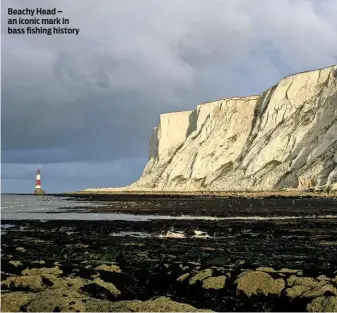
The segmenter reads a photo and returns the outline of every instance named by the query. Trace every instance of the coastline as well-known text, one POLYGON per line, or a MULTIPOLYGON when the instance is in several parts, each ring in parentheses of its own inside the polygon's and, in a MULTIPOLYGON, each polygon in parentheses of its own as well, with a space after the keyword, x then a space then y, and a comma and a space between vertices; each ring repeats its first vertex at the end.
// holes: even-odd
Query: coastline
POLYGON ((287 311, 324 310, 324 306, 316 303, 328 296, 328 289, 333 296, 337 286, 337 265, 335 261, 337 250, 336 238, 337 220, 316 219, 312 220, 270 221, 216 221, 173 220, 139 221, 2 221, 13 226, 7 228, 2 235, 2 308, 13 310, 14 306, 23 311, 96 311, 100 312, 115 311, 194 311, 201 310, 224 311, 287 311), (186 233, 186 239, 163 239, 158 236, 173 227, 186 233), (191 238, 195 228, 206 232, 212 236, 207 239, 191 238))
POLYGON ((190 196, 199 197, 243 197, 247 198, 264 197, 278 197, 282 198, 289 197, 312 197, 333 198, 337 197, 337 191, 326 192, 324 191, 303 191, 299 190, 283 191, 239 191, 235 192, 231 191, 211 191, 207 190, 203 191, 183 191, 147 190, 132 190, 128 189, 112 190, 103 190, 98 189, 94 190, 85 190, 74 192, 70 192, 64 193, 64 195, 76 197, 82 196, 109 195, 130 195, 146 196, 173 196, 186 197, 190 196))
MULTIPOLYGON (((53 212, 45 213, 46 219, 2 219, 2 306, 4 311, 95 311, 99 312, 128 311, 195 311, 325 311, 337 297, 337 200, 332 198, 292 197, 260 197, 255 198, 239 197, 209 197, 181 196, 133 195, 66 196, 61 202, 67 206, 57 211, 74 212, 71 219, 47 219, 53 212), (183 232, 185 238, 164 238, 169 230, 183 232), (205 232, 210 236, 206 238, 195 238, 195 230, 205 232), (120 215, 122 219, 103 220, 106 215, 120 215), (74 198, 84 206, 70 207, 74 198), (86 220, 79 220, 77 213, 86 216, 86 220), (139 218, 128 220, 127 215, 139 218), (84 208, 85 202, 94 204, 84 208), (330 214, 334 214, 334 218, 326 218, 330 214)), ((37 197, 37 201, 44 203, 43 198, 37 197)))

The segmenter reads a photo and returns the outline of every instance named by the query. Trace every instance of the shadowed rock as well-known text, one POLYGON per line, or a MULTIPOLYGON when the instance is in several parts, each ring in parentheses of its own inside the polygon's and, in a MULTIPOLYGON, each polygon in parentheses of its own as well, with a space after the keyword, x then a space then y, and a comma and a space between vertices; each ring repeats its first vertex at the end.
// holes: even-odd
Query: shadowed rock
POLYGON ((308 304, 307 309, 310 312, 337 312, 337 297, 323 297, 323 296, 315 299, 310 303, 308 304))

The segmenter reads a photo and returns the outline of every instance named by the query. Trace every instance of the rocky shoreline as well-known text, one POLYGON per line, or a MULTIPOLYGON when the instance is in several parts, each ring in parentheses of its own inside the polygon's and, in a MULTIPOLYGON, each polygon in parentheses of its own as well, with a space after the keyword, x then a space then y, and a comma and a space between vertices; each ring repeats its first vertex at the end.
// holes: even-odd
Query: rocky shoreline
POLYGON ((187 215, 191 216, 236 217, 249 217, 256 216, 269 217, 273 216, 277 217, 282 216, 306 216, 311 215, 316 216, 333 215, 337 213, 337 197, 326 198, 309 196, 297 197, 280 197, 276 196, 252 198, 236 197, 202 197, 152 196, 148 195, 144 196, 134 195, 96 195, 91 196, 79 198, 80 201, 88 201, 88 199, 106 203, 104 205, 90 208, 87 212, 96 213, 124 213, 137 215, 141 214, 144 215, 161 215, 180 216, 187 215))
POLYGON ((2 311, 181 311, 211 310, 218 311, 332 311, 337 309, 337 234, 337 219, 317 219, 307 220, 274 220, 270 221, 248 220, 160 220, 136 222, 124 221, 2 221, 3 228, 2 233, 2 311), (163 239, 158 236, 172 228, 186 232, 186 239, 163 239), (212 237, 208 239, 190 238, 195 228, 206 232, 212 237))
MULTIPOLYGON (((261 267, 254 270, 248 270, 238 267, 227 268, 215 266, 205 268, 189 264, 163 264, 151 269, 146 280, 140 281, 128 271, 127 267, 123 268, 115 264, 88 265, 81 267, 70 267, 65 264, 55 263, 53 267, 40 267, 45 265, 42 261, 38 261, 32 268, 22 270, 20 274, 8 276, 2 283, 2 311, 50 312, 71 311, 79 312, 88 311, 93 312, 126 311, 130 312, 139 311, 209 311, 210 309, 218 311, 300 311, 307 310, 313 312, 319 311, 334 312, 337 307, 337 276, 331 277, 321 275, 315 278, 304 276, 302 271, 283 268, 279 270, 261 267), (153 293, 149 299, 135 290, 141 287, 141 283, 145 283, 145 287, 151 287, 153 293)), ((11 264, 18 270, 22 264, 12 261, 11 264)))

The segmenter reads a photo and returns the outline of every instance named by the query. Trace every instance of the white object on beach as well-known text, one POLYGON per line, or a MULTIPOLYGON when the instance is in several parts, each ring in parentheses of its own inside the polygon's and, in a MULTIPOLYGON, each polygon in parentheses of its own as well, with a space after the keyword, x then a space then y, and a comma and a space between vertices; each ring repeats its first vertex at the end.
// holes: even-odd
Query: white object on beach
POLYGON ((197 231, 199 230, 194 230, 194 234, 196 235, 192 236, 192 238, 211 238, 211 236, 209 236, 207 232, 197 231))
POLYGON ((181 231, 170 231, 170 230, 165 234, 167 235, 161 235, 158 237, 163 238, 186 238, 185 234, 181 231))

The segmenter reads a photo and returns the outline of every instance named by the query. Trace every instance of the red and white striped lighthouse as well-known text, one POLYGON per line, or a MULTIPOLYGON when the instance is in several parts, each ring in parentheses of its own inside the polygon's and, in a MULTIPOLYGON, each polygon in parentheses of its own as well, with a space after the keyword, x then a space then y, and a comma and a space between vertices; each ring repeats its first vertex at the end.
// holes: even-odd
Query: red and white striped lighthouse
POLYGON ((40 170, 38 169, 36 173, 36 177, 35 192, 37 194, 43 193, 43 190, 41 188, 41 181, 40 170))
POLYGON ((40 175, 40 171, 38 168, 36 175, 36 182, 35 189, 41 189, 41 180, 40 175))

